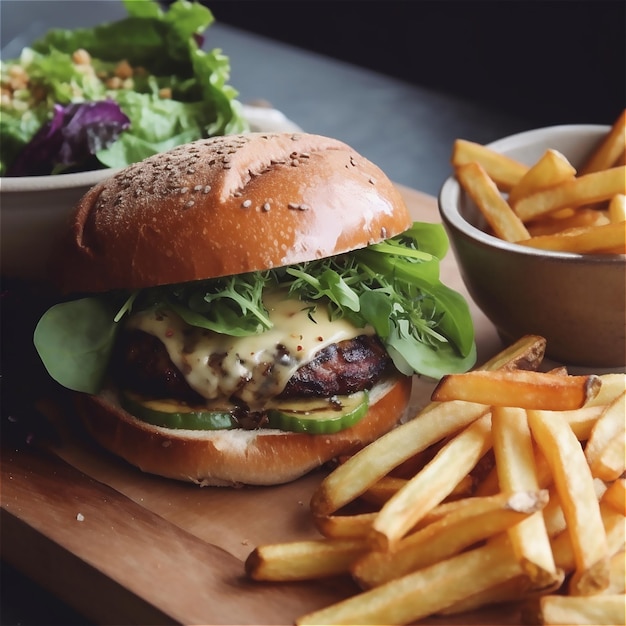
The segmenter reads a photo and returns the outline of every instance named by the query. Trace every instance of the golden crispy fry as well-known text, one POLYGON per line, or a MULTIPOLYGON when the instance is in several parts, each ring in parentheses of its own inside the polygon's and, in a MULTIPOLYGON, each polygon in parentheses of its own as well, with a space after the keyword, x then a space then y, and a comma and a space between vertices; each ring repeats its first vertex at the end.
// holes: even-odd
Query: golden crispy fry
POLYGON ((626 437, 626 392, 623 392, 610 404, 604 410, 592 429, 585 448, 585 456, 591 469, 592 475, 605 480, 615 480, 624 472, 626 437))
POLYGON ((495 184, 480 164, 473 162, 458 167, 455 173, 460 184, 477 206, 496 236, 506 241, 515 242, 528 239, 530 235, 522 221, 502 196, 495 184))
POLYGON ((546 339, 540 336, 534 335, 525 335, 515 342, 490 359, 477 369, 488 371, 506 370, 537 370, 542 363, 546 347, 546 339))
POLYGON ((613 439, 608 443, 595 460, 591 469, 594 476, 604 481, 611 481, 616 479, 623 475, 626 469, 626 430, 623 426, 621 432, 613 439))
POLYGON ((377 513, 366 513, 350 515, 340 515, 318 516, 313 517, 315 527, 325 537, 337 539, 366 539, 369 535, 371 531, 371 527, 377 513))
POLYGON ((520 601, 536 599, 541 595, 557 591, 563 582, 564 578, 562 571, 559 579, 548 587, 544 588, 534 587, 526 575, 514 577, 484 591, 473 595, 465 600, 457 603, 440 612, 440 615, 452 615, 476 610, 484 607, 512 602, 519 603, 520 601))
POLYGON ((515 208, 515 212, 524 223, 566 207, 576 207, 598 202, 610 200, 614 195, 626 193, 626 166, 619 166, 587 174, 534 193, 519 200, 515 208))
POLYGON ((518 241, 519 244, 535 248, 549 250, 582 254, 598 253, 613 254, 626 254, 626 222, 610 222, 605 224, 573 228, 550 235, 541 235, 518 241))
POLYGON ((576 228, 582 228, 592 226, 599 226, 618 221, 609 219, 607 212, 588 207, 582 207, 577 210, 567 217, 554 217, 551 215, 526 224, 527 229, 532 238, 547 235, 555 235, 576 228))
POLYGON ((588 404, 579 409, 568 411, 563 411, 562 414, 579 441, 584 441, 588 440, 592 430, 597 421, 606 408, 602 406, 592 406, 588 404))
POLYGON ((622 594, 626 593, 626 551, 622 550, 613 555, 610 559, 610 579, 609 586, 601 592, 608 595, 617 594, 622 594))
POLYGON ((313 494, 310 507, 315 515, 330 515, 359 496, 398 465, 420 451, 461 429, 487 412, 488 408, 482 405, 463 403, 448 403, 437 405, 430 405, 418 418, 405 423, 364 448, 327 476, 313 494))
POLYGON ((390 549, 405 535, 426 512, 439 503, 452 491, 464 475, 468 473, 491 446, 491 434, 490 429, 491 415, 487 413, 468 426, 443 446, 432 460, 383 506, 373 524, 371 537, 372 545, 380 549, 390 549))
POLYGON ((601 595, 590 597, 582 597, 555 595, 542 596, 539 600, 539 623, 547 625, 561 625, 565 624, 569 626, 586 625, 598 626, 603 625, 612 626, 625 623, 625 606, 626 596, 622 595, 601 595))
POLYGON ((601 374, 601 387, 599 392, 595 397, 588 400, 587 406, 605 406, 609 404, 622 393, 626 390, 626 374, 620 373, 601 374))
POLYGON ((584 457, 584 453, 576 437, 563 417, 557 412, 536 411, 532 410, 528 412, 528 422, 534 439, 542 451, 550 467, 568 527, 568 533, 571 537, 576 564, 576 568, 570 589, 577 595, 588 595, 604 588, 608 583, 608 545, 591 473, 584 457))
POLYGON ((501 538, 486 545, 466 552, 375 588, 353 596, 343 601, 301 617, 296 622, 297 626, 329 624, 407 624, 440 611, 475 594, 522 574, 521 569, 506 538, 501 538))
POLYGON ((451 163, 455 169, 470 162, 477 162, 482 166, 501 191, 508 191, 520 181, 529 168, 525 165, 511 158, 496 152, 480 144, 460 139, 454 142, 451 163))
POLYGON ((576 170, 562 153, 552 149, 548 149, 544 154, 526 173, 518 183, 510 191, 508 197, 509 204, 514 208, 516 203, 522 198, 538 190, 546 188, 574 178, 576 174, 576 170))
POLYGON ((464 504, 449 514, 400 540, 393 551, 371 551, 358 560, 352 567, 352 575, 362 588, 371 588, 448 558, 483 540, 496 535, 528 518, 536 512, 540 511, 547 502, 547 491, 520 491, 500 494, 485 498, 466 498, 464 504))
MULTIPOLYGON (((617 511, 608 503, 603 500, 599 506, 600 512, 605 533, 609 557, 625 548, 626 537, 626 519, 623 513, 617 511)), ((576 557, 570 533, 566 530, 551 538, 552 548, 556 565, 567 574, 573 573, 576 568, 576 557)), ((602 587, 597 592, 603 591, 602 587)))
POLYGON ((580 169, 580 174, 585 174, 606 169, 613 167, 624 153, 626 146, 626 108, 616 120, 608 134, 580 169))
POLYGON ((622 194, 618 194, 611 198, 608 208, 608 217, 611 222, 622 222, 626 220, 626 195, 622 194))
POLYGON ((376 483, 370 487, 367 491, 362 494, 362 498, 368 502, 375 504, 381 505, 385 502, 401 488, 406 484, 407 479, 397 477, 387 476, 382 478, 376 483))
MULTIPOLYGON (((505 491, 538 490, 539 486, 535 469, 535 458, 532 439, 525 410, 514 407, 492 407, 492 427, 493 445, 500 488, 505 491)), ((532 582, 536 586, 545 587, 555 583, 560 577, 554 562, 550 542, 542 513, 540 511, 509 529, 509 536, 515 553, 532 582)))
POLYGON ((247 575, 254 580, 265 581, 289 581, 318 579, 347 572, 356 559, 366 551, 367 547, 363 541, 353 540, 324 540, 300 541, 265 545, 255 548, 246 559, 245 568, 247 575))
POLYGON ((549 499, 548 503, 542 512, 544 520, 545 528, 550 538, 555 537, 566 529, 566 521, 563 512, 558 494, 554 485, 551 485, 549 489, 549 499))
MULTIPOLYGON (((567 525, 560 501, 558 493, 555 486, 551 485, 549 489, 549 501, 543 511, 543 515, 546 528, 548 534, 551 538, 555 537, 566 529, 567 525)), ((606 485, 601 481, 594 479, 594 490, 599 501, 602 498, 606 490, 606 485)))
POLYGON ((431 396, 431 400, 441 402, 455 400, 477 403, 492 406, 503 406, 560 411, 580 408, 600 391, 601 381, 597 375, 564 376, 532 371, 505 371, 489 372, 477 370, 461 374, 450 374, 442 377, 431 396))
POLYGON ((626 515, 626 478, 621 477, 611 483, 607 490, 603 495, 602 499, 602 503, 604 503, 623 515, 626 515))

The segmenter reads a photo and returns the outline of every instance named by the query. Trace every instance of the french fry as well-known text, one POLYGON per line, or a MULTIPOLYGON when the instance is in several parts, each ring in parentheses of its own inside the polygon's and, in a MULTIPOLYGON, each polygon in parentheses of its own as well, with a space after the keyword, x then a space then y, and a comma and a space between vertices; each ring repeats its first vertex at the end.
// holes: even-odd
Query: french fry
POLYGON ((580 174, 586 174, 606 169, 613 167, 624 153, 626 146, 626 108, 619 116, 614 123, 610 131, 580 169, 580 174))
POLYGON ((523 573, 506 538, 501 537, 483 546, 466 552, 354 596, 304 616, 295 621, 297 626, 330 624, 407 624, 438 612, 454 604, 523 573))
POLYGON ((528 170, 527 166, 509 157, 496 152, 480 144, 457 138, 453 145, 451 162, 454 169, 471 162, 477 162, 482 166, 501 191, 508 191, 518 183, 528 170))
POLYGON ((575 207, 610 200, 614 195, 626 193, 626 166, 619 166, 587 174, 546 189, 540 190, 519 200, 515 207, 515 212, 524 223, 566 207, 575 207))
POLYGON ((518 602, 527 596, 531 589, 531 583, 526 575, 521 575, 509 579, 479 593, 473 595, 438 612, 440 616, 456 615, 462 613, 471 612, 486 606, 508 603, 513 601, 518 602))
POLYGON ((550 235, 538 235, 516 242, 522 245, 540 249, 583 254, 601 253, 616 254, 626 254, 626 222, 610 222, 605 224, 573 228, 550 235))
POLYGON ((324 536, 328 538, 341 539, 366 539, 370 534, 372 524, 378 512, 347 515, 313 516, 314 524, 318 531, 324 536))
POLYGON ((571 536, 576 565, 576 569, 571 584, 571 590, 576 595, 589 595, 608 586, 608 545, 591 473, 578 440, 565 420, 559 413, 530 410, 527 414, 530 428, 535 441, 541 449, 550 467, 567 524, 568 532, 571 536))
POLYGON ((408 479, 388 476, 382 478, 362 494, 362 498, 368 502, 375 504, 381 505, 385 502, 403 486, 406 484, 407 480, 408 479))
MULTIPOLYGON (((524 409, 509 407, 492 407, 492 427, 493 445, 500 488, 505 491, 538 490, 539 486, 536 473, 532 438, 524 409)), ((554 583, 561 577, 555 565, 543 515, 540 511, 509 529, 509 536, 515 553, 534 586, 545 587, 554 583)))
POLYGON ((602 498, 602 503, 604 503, 623 515, 626 515, 626 478, 618 478, 608 487, 602 498))
POLYGON ((616 480, 624 471, 624 458, 626 454, 624 447, 626 443, 625 418, 626 414, 626 392, 623 392, 610 404, 605 409, 593 427, 585 448, 585 455, 593 476, 596 476, 605 480, 616 480))
POLYGON ((608 217, 611 222, 622 222, 626 220, 626 195, 622 194, 617 194, 610 200, 607 212, 608 212, 608 217))
POLYGON ((367 547, 363 541, 353 540, 324 540, 299 541, 265 545, 255 548, 246 559, 245 568, 247 575, 254 580, 261 581, 286 581, 313 580, 347 572, 356 559, 364 553, 367 547))
POLYGON ((610 579, 609 586, 601 592, 608 595, 617 594, 622 594, 626 593, 626 550, 622 550, 615 553, 610 559, 609 570, 610 568, 610 579))
POLYGON ((522 178, 510 191, 508 197, 508 203, 514 208, 518 200, 538 190, 546 188, 574 178, 576 174, 576 170, 562 153, 552 149, 548 149, 542 156, 526 173, 522 178))
POLYGON ((530 235, 519 216, 515 213, 503 197, 493 181, 481 165, 475 162, 471 162, 457 168, 456 175, 460 184, 477 206, 496 236, 506 241, 515 242, 528 239, 530 235))
POLYGON ((534 599, 544 594, 557 591, 563 582, 564 578, 562 572, 560 578, 549 587, 543 588, 534 587, 526 575, 518 576, 505 581, 491 588, 476 594, 440 612, 439 615, 451 615, 473 611, 483 607, 513 602, 517 603, 534 599))
MULTIPOLYGON (((626 519, 623 513, 615 510, 608 502, 601 501, 599 507, 606 539, 608 556, 624 550, 626 538, 626 519)), ((571 574, 576 568, 576 557, 571 534, 568 530, 564 531, 551 538, 552 549, 556 565, 567 574, 571 574)), ((598 593, 602 592, 608 585, 597 590, 598 593)))
POLYGON ((547 502, 547 491, 520 491, 500 494, 485 498, 467 498, 463 505, 447 515, 400 540, 393 551, 371 551, 356 561, 352 568, 352 575, 360 586, 365 589, 377 586, 416 570, 426 567, 455 555, 464 549, 490 537, 494 536, 517 524, 522 523, 536 512, 540 512, 547 502))
MULTIPOLYGON (((399 465, 430 445, 459 430, 485 413, 486 407, 479 405, 472 406, 465 403, 440 404, 431 403, 420 412, 419 419, 411 420, 391 431, 357 453, 327 476, 313 494, 310 505, 314 515, 323 516, 331 514, 358 497, 372 485, 399 465)), ((546 342, 543 337, 529 335, 521 338, 482 365, 482 369, 537 368, 543 359, 546 342)))
POLYGON ((549 489, 549 501, 542 511, 545 527, 549 537, 554 537, 565 530, 567 525, 563 512, 558 494, 554 485, 551 485, 549 489))
POLYGON ((609 404, 622 393, 626 390, 626 374, 622 373, 609 373, 600 375, 601 381, 601 387, 598 394, 594 398, 590 398, 587 403, 587 406, 605 406, 609 404))
POLYGON ((527 223, 526 226, 531 238, 547 235, 555 235, 562 232, 577 228, 582 228, 592 226, 599 226, 618 221, 609 219, 607 212, 587 207, 582 207, 577 210, 572 212, 568 217, 547 216, 539 220, 527 223))
POLYGON ((621 432, 607 444, 596 459, 592 468, 592 473, 600 479, 606 481, 611 481, 616 479, 623 475, 626 469, 626 430, 623 426, 621 432))
POLYGON ((433 401, 443 402, 453 400, 470 402, 493 406, 503 406, 560 411, 580 408, 591 398, 599 392, 601 385, 601 379, 595 375, 564 376, 532 371, 505 371, 489 372, 477 370, 460 374, 450 374, 442 377, 431 395, 433 401))
POLYGON ((625 623, 625 606, 626 596, 622 595, 600 595, 592 597, 582 597, 555 595, 546 595, 539 598, 540 623, 547 625, 561 625, 565 624, 570 626, 583 625, 599 626, 603 625, 612 626, 625 623))
POLYGON ((378 549, 393 549, 398 540, 404 536, 426 512, 439 503, 449 494, 462 477, 468 473, 491 446, 491 434, 490 429, 491 415, 487 413, 467 427, 443 446, 432 460, 382 507, 372 526, 371 541, 378 549))
MULTIPOLYGON (((546 339, 540 336, 534 335, 525 335, 515 342, 501 351, 482 365, 479 369, 487 371, 507 370, 537 370, 542 363, 546 347, 546 339)), ((626 382, 626 375, 624 379, 626 382)))
MULTIPOLYGON (((556 536, 566 529, 567 525, 558 494, 554 485, 551 485, 549 489, 549 501, 542 511, 547 532, 551 538, 556 536)), ((599 501, 603 498, 607 488, 603 482, 594 478, 594 490, 599 501)))
POLYGON ((562 414, 579 441, 587 441, 595 424, 606 408, 602 406, 591 406, 587 403, 583 408, 567 411, 563 411, 562 414))
POLYGON ((325 478, 313 494, 310 506, 315 515, 330 515, 359 496, 398 465, 418 452, 454 433, 476 420, 487 412, 489 408, 482 405, 465 403, 448 403, 431 406, 416 419, 406 422, 361 450, 325 478))

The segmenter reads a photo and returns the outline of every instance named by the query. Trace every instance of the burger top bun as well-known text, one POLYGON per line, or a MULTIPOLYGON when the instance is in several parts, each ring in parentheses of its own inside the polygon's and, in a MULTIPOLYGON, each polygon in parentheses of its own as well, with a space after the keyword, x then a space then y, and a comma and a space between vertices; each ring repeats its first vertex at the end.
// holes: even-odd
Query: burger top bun
POLYGON ((92 188, 77 205, 67 237, 62 246, 53 274, 63 292, 97 292, 120 288, 132 289, 190 281, 268 269, 343 253, 393 236, 409 228, 412 220, 398 191, 378 167, 340 141, 306 133, 253 133, 200 140, 154 156, 126 168, 92 188))

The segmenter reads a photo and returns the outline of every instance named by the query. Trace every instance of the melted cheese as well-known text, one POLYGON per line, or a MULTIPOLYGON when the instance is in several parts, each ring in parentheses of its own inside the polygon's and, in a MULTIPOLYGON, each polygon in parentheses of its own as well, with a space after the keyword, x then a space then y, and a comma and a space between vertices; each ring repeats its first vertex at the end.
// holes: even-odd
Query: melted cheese
POLYGON ((327 307, 318 303, 313 313, 305 302, 286 298, 285 293, 278 291, 268 295, 264 301, 273 327, 267 331, 253 336, 235 337, 191 326, 171 311, 145 311, 132 315, 127 322, 128 327, 140 330, 155 336, 164 344, 173 363, 182 372, 191 388, 209 400, 235 396, 254 408, 262 407, 267 400, 279 394, 298 368, 311 361, 320 350, 329 345, 364 334, 373 334, 373 328, 357 328, 344 319, 330 321, 327 307))

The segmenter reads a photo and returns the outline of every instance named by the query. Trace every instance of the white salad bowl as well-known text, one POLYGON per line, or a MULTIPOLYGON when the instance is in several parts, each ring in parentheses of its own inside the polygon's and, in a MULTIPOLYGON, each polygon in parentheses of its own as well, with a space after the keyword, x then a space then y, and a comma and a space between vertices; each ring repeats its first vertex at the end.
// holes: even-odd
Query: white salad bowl
MULTIPOLYGON (((66 226, 68 219, 79 199, 93 186, 119 170, 113 169, 104 169, 94 171, 46 176, 0 177, 0 271, 3 277, 30 280, 45 280, 46 268, 54 243, 66 226)), ((252 131, 276 132, 301 130, 298 126, 285 117, 283 113, 270 107, 243 105, 243 113, 252 131)))

